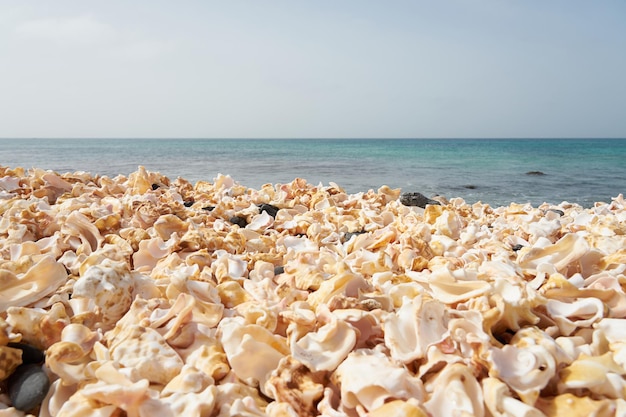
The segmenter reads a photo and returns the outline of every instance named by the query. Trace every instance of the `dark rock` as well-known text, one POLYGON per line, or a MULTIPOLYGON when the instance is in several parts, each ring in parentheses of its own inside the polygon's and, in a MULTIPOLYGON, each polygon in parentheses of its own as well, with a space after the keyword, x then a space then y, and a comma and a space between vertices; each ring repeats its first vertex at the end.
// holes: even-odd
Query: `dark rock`
POLYGON ((284 273, 284 267, 282 266, 276 266, 274 269, 274 275, 279 275, 283 273, 284 273))
POLYGON ((471 184, 467 184, 467 185, 462 186, 467 189, 472 189, 472 190, 477 188, 476 186, 471 184))
POLYGON ((248 224, 247 220, 243 217, 239 216, 234 216, 229 219, 229 221, 230 223, 235 224, 243 228, 248 224))
POLYGON ((44 362, 45 357, 44 353, 40 350, 30 345, 23 343, 8 343, 9 347, 22 350, 22 364, 40 364, 44 362))
POLYGON ((562 210, 556 209, 548 209, 547 211, 553 212, 559 214, 560 217, 561 215, 561 217, 565 215, 565 214, 562 210))
POLYGON ((525 175, 540 176, 546 175, 546 174, 540 171, 530 171, 525 173, 527 174, 525 175))
POLYGON ((215 208, 215 206, 205 206, 207 207, 202 207, 202 210, 211 211, 213 211, 215 208))
POLYGON ((520 244, 515 244, 517 245, 513 245, 511 249, 516 252, 522 249, 524 246, 520 244))
POLYGON ((346 233, 342 236, 341 241, 343 243, 348 242, 353 236, 357 236, 361 234, 366 233, 365 231, 359 231, 355 232, 350 232, 346 233))
POLYGON ((27 412, 39 406, 47 394, 50 386, 50 382, 47 375, 40 365, 30 364, 21 364, 13 373, 9 378, 7 384, 9 396, 14 407, 19 410, 27 412))
POLYGON ((275 218, 279 208, 273 205, 264 203, 259 206, 259 212, 261 213, 264 211, 268 213, 271 217, 275 218))
POLYGON ((161 187, 160 186, 159 184, 153 183, 152 186, 152 190, 155 190, 161 187))
POLYGON ((428 205, 442 205, 437 201, 433 200, 427 197, 420 193, 405 193, 400 196, 400 201, 403 205, 408 206, 415 206, 419 207, 424 208, 428 205))
POLYGON ((186 200, 188 201, 184 201, 183 205, 186 207, 191 207, 194 203, 194 201, 192 200, 186 200))

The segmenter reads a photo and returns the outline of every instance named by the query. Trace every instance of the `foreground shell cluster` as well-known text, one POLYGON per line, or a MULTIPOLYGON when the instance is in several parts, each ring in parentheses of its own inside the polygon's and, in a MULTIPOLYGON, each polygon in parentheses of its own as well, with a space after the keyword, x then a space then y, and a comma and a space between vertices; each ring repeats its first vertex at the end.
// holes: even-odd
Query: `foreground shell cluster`
MULTIPOLYGON (((52 382, 47 396, 33 413, 43 416, 359 416, 626 416, 626 202, 622 196, 588 209, 569 203, 536 207, 517 204, 496 208, 480 203, 469 205, 457 198, 423 208, 402 205, 399 191, 387 188, 349 195, 335 184, 314 186, 301 179, 253 191, 220 174, 212 183, 173 180, 141 168, 127 177, 100 177, 81 172, 61 175, 50 171, 0 168, 0 379, 6 379, 22 361, 8 343, 21 342, 45 351, 44 369, 52 382)), ((8 396, 0 391, 0 416, 24 414, 14 409, 8 396)))

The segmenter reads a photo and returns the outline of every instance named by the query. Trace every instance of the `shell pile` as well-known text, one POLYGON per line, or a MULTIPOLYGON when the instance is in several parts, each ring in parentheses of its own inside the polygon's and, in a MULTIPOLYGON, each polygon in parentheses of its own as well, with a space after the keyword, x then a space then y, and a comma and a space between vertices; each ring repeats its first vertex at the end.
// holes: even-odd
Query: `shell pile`
MULTIPOLYGON (((387 187, 349 195, 335 184, 314 186, 302 180, 250 189, 221 174, 211 182, 174 181, 140 166, 136 173, 112 178, 82 172, 61 174, 50 171, 0 168, 0 379, 6 379, 22 361, 9 343, 21 342, 46 351, 44 368, 52 382, 46 398, 34 412, 41 416, 350 416, 626 416, 626 202, 622 195, 587 209, 574 204, 492 207, 455 198, 422 208, 402 205, 399 191, 387 187)), ((0 393, 0 415, 21 415, 5 393, 0 393)))

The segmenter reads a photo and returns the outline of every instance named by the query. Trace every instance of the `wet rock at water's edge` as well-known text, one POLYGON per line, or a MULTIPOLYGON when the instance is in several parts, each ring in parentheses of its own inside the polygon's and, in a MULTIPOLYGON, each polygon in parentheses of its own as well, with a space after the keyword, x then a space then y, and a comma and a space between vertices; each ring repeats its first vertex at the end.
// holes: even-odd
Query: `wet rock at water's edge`
POLYGON ((438 201, 431 199, 420 193, 414 192, 416 193, 405 193, 400 196, 400 201, 403 205, 408 206, 415 206, 419 207, 424 208, 428 205, 442 205, 438 201))

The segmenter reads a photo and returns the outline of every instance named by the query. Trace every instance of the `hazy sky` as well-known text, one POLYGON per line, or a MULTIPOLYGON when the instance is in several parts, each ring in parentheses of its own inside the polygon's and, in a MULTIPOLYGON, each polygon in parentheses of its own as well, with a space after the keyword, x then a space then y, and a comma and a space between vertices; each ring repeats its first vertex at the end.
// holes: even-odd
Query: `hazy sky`
POLYGON ((406 0, 175 1, 168 0, 46 1, 0 0, 0 137, 415 137, 626 137, 626 1, 622 0, 406 0))

